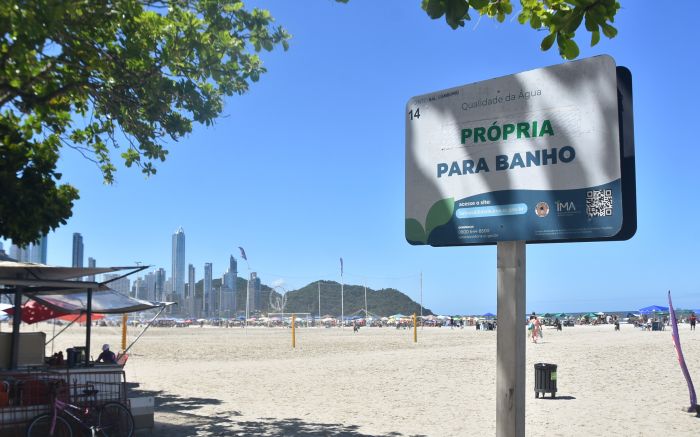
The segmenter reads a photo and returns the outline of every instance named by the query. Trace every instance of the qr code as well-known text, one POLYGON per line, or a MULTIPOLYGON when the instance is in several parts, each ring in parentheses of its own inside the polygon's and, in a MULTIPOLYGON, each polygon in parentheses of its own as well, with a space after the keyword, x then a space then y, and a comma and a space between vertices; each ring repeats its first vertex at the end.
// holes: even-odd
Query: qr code
POLYGON ((586 208, 588 217, 600 217, 611 216, 613 211, 613 201, 612 190, 608 189, 603 190, 595 190, 587 191, 586 198, 586 208))

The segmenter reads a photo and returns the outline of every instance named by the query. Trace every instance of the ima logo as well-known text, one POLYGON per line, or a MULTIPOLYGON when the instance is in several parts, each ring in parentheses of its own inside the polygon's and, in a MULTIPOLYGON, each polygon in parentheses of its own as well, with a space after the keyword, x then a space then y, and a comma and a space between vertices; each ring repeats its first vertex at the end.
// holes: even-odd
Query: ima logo
POLYGON ((567 201, 565 202, 558 201, 554 202, 556 203, 557 212, 573 212, 577 210, 573 201, 567 201))

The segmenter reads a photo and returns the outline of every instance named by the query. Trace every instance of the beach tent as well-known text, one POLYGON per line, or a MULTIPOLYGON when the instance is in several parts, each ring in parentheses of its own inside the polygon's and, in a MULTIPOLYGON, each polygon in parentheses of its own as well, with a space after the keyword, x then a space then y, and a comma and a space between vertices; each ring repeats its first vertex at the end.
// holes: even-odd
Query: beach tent
POLYGON ((488 312, 482 315, 484 316, 481 317, 488 318, 492 318, 496 316, 495 314, 488 312))
MULTIPOLYGON (((28 324, 32 324, 47 320, 61 318, 59 319, 75 322, 84 323, 86 319, 83 314, 72 314, 68 312, 52 309, 34 300, 29 300, 21 307, 21 320, 28 324)), ((3 311, 10 315, 14 315, 14 307, 4 308, 3 311)), ((95 320, 104 318, 106 316, 95 314, 93 318, 95 320)))
MULTIPOLYGON (((91 323, 93 312, 92 305, 94 296, 108 289, 106 284, 143 270, 150 266, 114 267, 64 267, 16 261, 4 256, 0 260, 0 284, 5 288, 0 288, 0 292, 9 296, 14 302, 14 308, 15 312, 21 312, 23 296, 27 296, 31 298, 42 295, 74 294, 78 290, 85 293, 86 335, 85 347, 88 352, 85 357, 85 364, 89 365, 91 328, 91 323), (79 278, 124 270, 128 272, 107 281, 101 282, 83 280, 79 278)), ((20 317, 14 317, 13 322, 10 349, 10 369, 16 369, 19 355, 20 317)), ((165 307, 164 303, 161 308, 165 307)))

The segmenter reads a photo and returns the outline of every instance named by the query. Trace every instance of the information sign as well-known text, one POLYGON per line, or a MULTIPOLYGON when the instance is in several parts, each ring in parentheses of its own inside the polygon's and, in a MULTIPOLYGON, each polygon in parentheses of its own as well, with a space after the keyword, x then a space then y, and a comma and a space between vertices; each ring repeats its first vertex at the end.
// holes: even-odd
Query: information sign
MULTIPOLYGON (((618 78, 621 73, 610 56, 598 56, 413 97, 406 107, 406 239, 412 244, 428 244, 436 246, 491 244, 501 241, 553 242, 628 239, 636 230, 636 206, 634 200, 634 151, 631 124, 631 83, 621 87, 618 78), (628 107, 626 113, 621 112, 623 100, 628 107)), ((629 71, 622 68, 623 77, 631 82, 629 71)))

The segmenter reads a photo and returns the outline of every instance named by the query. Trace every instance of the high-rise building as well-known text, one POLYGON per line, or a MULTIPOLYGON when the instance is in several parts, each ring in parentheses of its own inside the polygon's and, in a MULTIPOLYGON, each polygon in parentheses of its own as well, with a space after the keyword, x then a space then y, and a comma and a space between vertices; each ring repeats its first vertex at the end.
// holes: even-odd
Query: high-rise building
POLYGON ((165 301, 165 292, 166 272, 164 268, 160 268, 155 271, 155 282, 154 286, 155 288, 155 292, 152 300, 159 301, 165 301))
POLYGON ((28 247, 22 248, 14 244, 10 245, 10 251, 9 256, 19 262, 30 262, 30 252, 28 247))
POLYGON ((132 292, 133 296, 139 299, 147 300, 147 295, 148 291, 146 281, 139 277, 134 282, 132 286, 132 292))
POLYGON ((230 257, 229 264, 228 268, 223 277, 223 284, 229 289, 234 292, 236 291, 237 283, 237 262, 235 258, 231 255, 230 257))
MULTIPOLYGON (((90 257, 88 257, 88 267, 91 268, 95 268, 96 266, 96 261, 94 258, 90 257)), ((87 277, 87 281, 92 282, 96 281, 95 280, 95 275, 88 275, 87 277)))
POLYGON ((237 302, 236 298, 237 286, 237 260, 232 256, 230 255, 229 266, 222 279, 222 285, 220 291, 220 307, 222 316, 227 317, 232 317, 237 312, 237 302))
POLYGON ((191 316, 197 316, 198 314, 195 308, 195 289, 196 285, 195 274, 195 267, 191 264, 189 264, 188 269, 188 295, 186 300, 187 304, 187 313, 191 316))
POLYGON ((172 278, 173 292, 176 296, 178 300, 178 303, 182 303, 184 296, 185 272, 185 235, 181 226, 172 237, 172 278))
POLYGON ((47 236, 43 235, 39 241, 28 246, 29 256, 29 261, 35 263, 47 264, 47 236))
POLYGON ((204 314, 208 316, 214 316, 214 296, 212 288, 212 263, 205 263, 204 266, 203 298, 203 304, 204 314))
POLYGON ((74 233, 73 236, 72 259, 72 267, 83 267, 83 257, 84 249, 83 238, 80 233, 74 233))
POLYGON ((248 291, 249 299, 249 312, 251 313, 262 308, 261 303, 261 281, 256 272, 251 272, 250 276, 250 280, 248 285, 249 289, 248 291))
MULTIPOLYGON (((128 296, 130 288, 130 278, 125 277, 118 279, 114 280, 108 283, 107 286, 116 291, 124 295, 128 296)), ((108 281, 112 279, 118 278, 121 274, 103 274, 103 281, 108 281)))
POLYGON ((156 272, 154 271, 146 274, 144 278, 145 286, 146 290, 145 299, 154 300, 156 285, 156 272))

